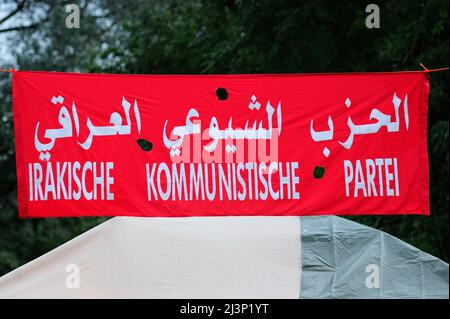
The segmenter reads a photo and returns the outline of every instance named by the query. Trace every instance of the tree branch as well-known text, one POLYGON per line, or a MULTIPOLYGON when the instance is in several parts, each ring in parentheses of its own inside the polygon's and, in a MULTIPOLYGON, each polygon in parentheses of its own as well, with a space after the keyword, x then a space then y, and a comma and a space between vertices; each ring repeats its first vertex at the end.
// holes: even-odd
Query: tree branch
POLYGON ((10 32, 15 31, 19 31, 36 28, 37 27, 48 20, 48 18, 46 18, 42 20, 41 21, 24 26, 19 26, 2 29, 0 29, 0 33, 10 32))
POLYGON ((8 20, 19 12, 23 9, 27 0, 23 0, 17 5, 16 9, 11 12, 3 18, 0 21, 0 25, 7 21, 8 20))

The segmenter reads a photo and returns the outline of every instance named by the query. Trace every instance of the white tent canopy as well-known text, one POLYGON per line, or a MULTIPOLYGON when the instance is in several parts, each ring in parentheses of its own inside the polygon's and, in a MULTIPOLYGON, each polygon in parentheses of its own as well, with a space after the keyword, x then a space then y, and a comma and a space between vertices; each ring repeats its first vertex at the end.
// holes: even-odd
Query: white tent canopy
POLYGON ((352 298, 448 298, 448 264, 397 239, 384 233, 339 217, 322 216, 316 217, 226 217, 162 218, 116 217, 90 230, 42 256, 0 278, 0 298, 352 298))

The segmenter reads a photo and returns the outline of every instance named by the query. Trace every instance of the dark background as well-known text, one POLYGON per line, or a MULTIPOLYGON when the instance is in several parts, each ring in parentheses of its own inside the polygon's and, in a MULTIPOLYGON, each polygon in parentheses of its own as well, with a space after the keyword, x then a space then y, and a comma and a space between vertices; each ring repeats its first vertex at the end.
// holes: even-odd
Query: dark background
MULTIPOLYGON (((0 67, 30 70, 124 73, 192 73, 196 74, 225 73, 285 73, 418 70, 421 61, 429 68, 449 66, 448 2, 441 0, 420 1, 400 0, 379 1, 332 1, 316 0, 294 1, 232 1, 192 0, 138 1, 102 0, 80 1, 46 1, 0 0, 0 67), (67 3, 80 4, 80 29, 68 29, 65 25, 67 3), (374 2, 380 7, 380 29, 370 29, 365 26, 366 6, 374 2)), ((11 79, 9 73, 0 73, 0 276, 35 258, 105 220, 105 218, 73 218, 18 220, 13 126, 11 108, 11 79)), ((449 128, 448 71, 431 74, 430 85, 428 141, 429 145, 431 216, 358 216, 351 219, 387 232, 448 262, 449 234, 448 224, 449 128)))

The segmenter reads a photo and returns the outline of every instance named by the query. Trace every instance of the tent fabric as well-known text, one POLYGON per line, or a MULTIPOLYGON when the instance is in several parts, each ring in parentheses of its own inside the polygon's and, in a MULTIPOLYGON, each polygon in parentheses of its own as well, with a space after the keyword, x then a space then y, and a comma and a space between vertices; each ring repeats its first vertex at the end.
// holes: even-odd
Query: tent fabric
POLYGON ((448 264, 384 232, 335 216, 318 216, 314 217, 204 217, 180 218, 115 217, 75 238, 48 253, 0 278, 0 298, 445 298, 449 298, 448 264), (373 274, 367 271, 367 266, 379 266, 379 287, 367 287, 367 278, 373 274), (67 281, 74 276, 71 270, 73 265, 79 268, 79 287, 68 288, 67 281))
POLYGON ((165 218, 115 217, 29 263, 0 278, 0 298, 275 298, 297 298, 300 288, 301 260, 300 221, 298 217, 279 218, 271 217, 260 218, 246 217, 165 218), (66 281, 70 273, 66 273, 66 265, 77 265, 79 269, 79 288, 66 288, 66 281))
POLYGON ((302 218, 301 228, 302 240, 302 283, 300 297, 305 298, 442 298, 449 298, 449 268, 447 263, 408 244, 386 233, 340 217, 320 216, 302 218), (366 271, 367 265, 376 265, 379 270, 379 288, 367 288, 366 279, 371 273, 366 271))

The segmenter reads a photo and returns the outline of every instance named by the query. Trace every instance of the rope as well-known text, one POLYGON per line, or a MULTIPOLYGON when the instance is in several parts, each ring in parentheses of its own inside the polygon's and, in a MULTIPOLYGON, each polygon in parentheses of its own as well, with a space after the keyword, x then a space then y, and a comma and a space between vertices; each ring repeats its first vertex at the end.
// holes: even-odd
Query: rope
POLYGON ((425 70, 423 71, 427 73, 436 72, 449 70, 449 67, 440 68, 434 69, 429 69, 425 67, 423 63, 420 63, 420 66, 425 70))
POLYGON ((4 72, 11 73, 15 71, 15 69, 13 68, 8 69, 4 69, 0 68, 0 72, 4 72))
MULTIPOLYGON (((429 69, 422 63, 420 63, 420 65, 424 70, 424 72, 429 73, 434 72, 445 71, 449 70, 449 67, 440 68, 434 69, 429 69)), ((0 72, 4 72, 11 73, 15 72, 15 70, 14 68, 6 69, 0 68, 0 72)))

